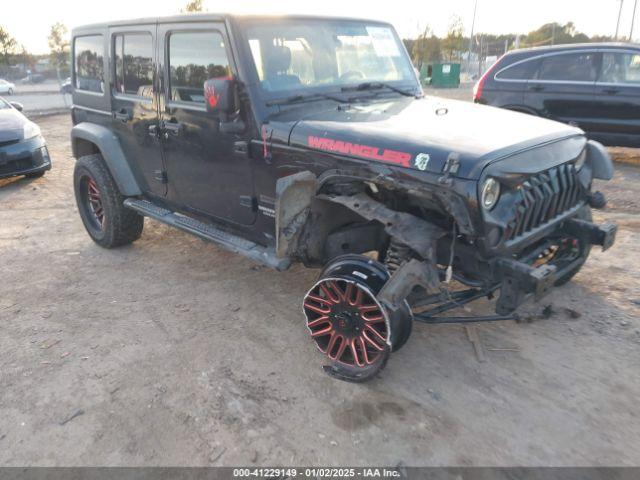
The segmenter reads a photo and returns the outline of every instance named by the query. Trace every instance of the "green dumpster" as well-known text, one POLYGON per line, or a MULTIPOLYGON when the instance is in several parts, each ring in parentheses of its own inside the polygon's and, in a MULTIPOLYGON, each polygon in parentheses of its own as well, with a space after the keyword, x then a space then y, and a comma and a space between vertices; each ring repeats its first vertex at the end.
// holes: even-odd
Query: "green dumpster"
POLYGON ((458 88, 460 83, 460 63, 433 63, 423 65, 420 73, 420 77, 423 84, 438 88, 458 88))

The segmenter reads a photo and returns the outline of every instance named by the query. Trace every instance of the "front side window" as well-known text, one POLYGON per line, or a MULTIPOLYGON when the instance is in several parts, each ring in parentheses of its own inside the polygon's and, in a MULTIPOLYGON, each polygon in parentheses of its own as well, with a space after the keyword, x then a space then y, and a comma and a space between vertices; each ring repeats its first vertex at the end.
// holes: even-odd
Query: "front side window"
POLYGON ((169 88, 171 100, 204 104, 205 100, 204 93, 204 83, 211 78, 229 77, 231 73, 230 66, 225 47, 224 39, 219 32, 191 32, 187 33, 172 33, 169 38, 169 61, 170 83, 169 88))
POLYGON ((125 34, 115 36, 114 43, 115 83, 114 87, 116 92, 146 97, 152 97, 153 93, 153 48, 151 35, 147 34, 125 34))
POLYGON ((261 23, 247 26, 245 32, 263 91, 271 92, 318 87, 338 87, 366 82, 389 82, 416 83, 412 66, 402 45, 391 27, 382 25, 330 20, 312 21, 291 20, 274 22, 270 24, 261 23))
POLYGON ((75 89, 98 93, 104 93, 104 86, 103 43, 103 39, 102 35, 93 35, 89 36, 76 37, 74 46, 75 59, 75 89))
POLYGON ((542 58, 538 79, 542 80, 557 81, 582 82, 592 82, 596 80, 596 75, 597 71, 595 63, 596 53, 574 53, 570 54, 558 54, 542 58))
POLYGON ((631 84, 640 85, 640 54, 624 53, 603 53, 603 59, 602 72, 600 82, 620 84, 631 84))

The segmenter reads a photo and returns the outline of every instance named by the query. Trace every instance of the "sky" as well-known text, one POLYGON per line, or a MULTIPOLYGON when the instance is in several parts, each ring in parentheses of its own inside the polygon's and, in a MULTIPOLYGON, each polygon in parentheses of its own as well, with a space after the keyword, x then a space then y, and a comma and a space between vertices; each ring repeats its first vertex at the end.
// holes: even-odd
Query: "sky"
MULTIPOLYGON (((437 35, 445 35, 453 15, 461 16, 468 34, 471 28, 474 0, 394 0, 390 2, 375 0, 321 0, 317 2, 306 0, 236 0, 230 1, 204 0, 204 8, 210 12, 289 14, 311 14, 359 17, 384 20, 393 23, 403 38, 415 38, 428 24, 437 35)), ((0 24, 32 53, 48 53, 47 38, 51 25, 59 20, 70 28, 85 24, 120 19, 172 15, 180 12, 188 0, 3 0, 4 5, 0 17, 0 24)), ((614 35, 621 0, 478 0, 475 31, 490 33, 526 33, 554 20, 562 24, 572 20, 579 30, 591 35, 599 34, 614 35)), ((619 35, 629 36, 634 0, 624 0, 619 35)), ((640 4, 636 13, 634 40, 640 39, 640 4)))

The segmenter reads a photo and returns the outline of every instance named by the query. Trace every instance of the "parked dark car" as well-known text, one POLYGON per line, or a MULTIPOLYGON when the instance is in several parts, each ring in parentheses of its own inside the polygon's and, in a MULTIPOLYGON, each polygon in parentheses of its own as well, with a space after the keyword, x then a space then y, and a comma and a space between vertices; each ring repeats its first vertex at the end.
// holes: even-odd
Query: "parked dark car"
POLYGON ((19 81, 24 84, 35 84, 44 82, 45 78, 45 76, 41 74, 35 74, 31 73, 19 81))
POLYGON ((0 178, 22 175, 32 178, 40 177, 51 168, 51 161, 46 144, 38 126, 33 122, 29 120, 21 113, 22 105, 14 102, 10 103, 0 97, 0 178))
POLYGON ((631 44, 580 44, 518 50, 507 53, 486 72, 476 85, 474 93, 474 102, 531 114, 579 126, 592 138, 609 145, 640 147, 640 46, 631 44))
MULTIPOLYGON (((537 298, 576 275, 595 244, 607 249, 614 241, 616 225, 591 223, 591 207, 604 207, 604 196, 591 190, 593 178, 611 179, 613 167, 606 150, 574 127, 509 111, 424 96, 407 52, 392 26, 383 22, 315 17, 248 17, 200 15, 101 24, 74 29, 72 37, 73 74, 72 147, 75 158, 74 187, 79 212, 90 238, 106 249, 132 243, 142 235, 144 215, 195 235, 280 271, 297 262, 323 270, 302 301, 308 332, 328 363, 325 370, 336 378, 363 382, 382 370, 390 354, 407 342, 414 320, 427 323, 491 321, 518 318, 514 312, 529 296, 537 298), (481 297, 491 296, 500 289, 495 315, 478 317, 443 317, 439 314, 481 297)), ((254 302, 274 301, 256 290, 254 302)), ((260 328, 270 328, 267 318, 260 328)))

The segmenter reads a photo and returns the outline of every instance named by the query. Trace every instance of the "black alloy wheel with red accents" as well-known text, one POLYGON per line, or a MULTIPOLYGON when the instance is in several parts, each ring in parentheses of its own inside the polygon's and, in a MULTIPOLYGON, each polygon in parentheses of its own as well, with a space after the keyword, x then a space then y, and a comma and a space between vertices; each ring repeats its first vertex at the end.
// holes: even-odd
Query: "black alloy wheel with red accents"
POLYGON ((94 179, 87 175, 86 175, 81 178, 81 194, 89 215, 89 217, 96 229, 102 230, 104 227, 104 221, 105 217, 103 204, 99 188, 94 179))
POLYGON ((388 279, 389 274, 383 265, 361 255, 346 255, 337 258, 325 267, 317 282, 306 295, 303 302, 303 309, 311 336, 319 350, 326 356, 330 363, 324 370, 331 375, 340 379, 355 382, 362 382, 371 379, 385 367, 395 341, 406 341, 412 320, 408 305, 404 305, 394 313, 387 309, 376 297, 388 279))
POLYGON ((74 191, 79 212, 84 225, 91 238, 99 245, 106 248, 112 248, 128 244, 136 240, 141 236, 144 220, 142 216, 124 206, 125 197, 121 194, 102 157, 98 153, 81 157, 77 160, 74 170, 74 191))

